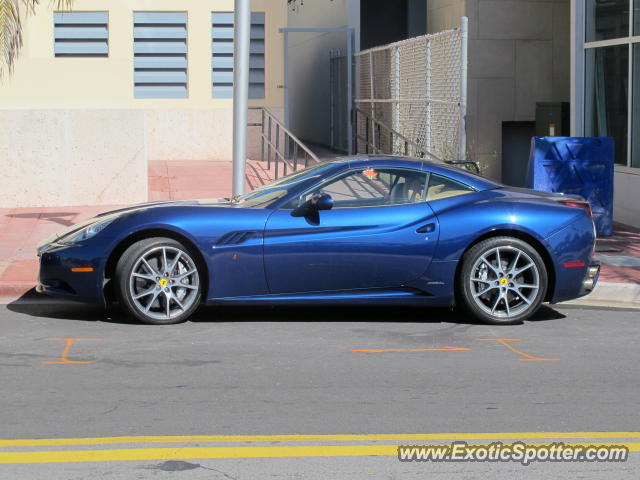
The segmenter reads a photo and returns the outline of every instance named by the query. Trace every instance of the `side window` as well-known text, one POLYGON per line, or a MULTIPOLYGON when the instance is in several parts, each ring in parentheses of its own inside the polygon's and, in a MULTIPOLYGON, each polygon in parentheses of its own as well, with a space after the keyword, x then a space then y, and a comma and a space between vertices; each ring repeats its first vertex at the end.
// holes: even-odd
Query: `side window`
POLYGON ((314 195, 324 193, 330 194, 334 201, 334 208, 348 208, 396 205, 425 202, 427 174, 419 171, 404 169, 381 168, 381 169, 368 168, 349 171, 342 175, 307 192, 300 197, 298 204, 303 203, 314 195))
POLYGON ((429 182, 429 186, 427 192, 427 201, 432 201, 445 198, 462 195, 474 192, 472 188, 464 184, 443 176, 431 174, 429 182))

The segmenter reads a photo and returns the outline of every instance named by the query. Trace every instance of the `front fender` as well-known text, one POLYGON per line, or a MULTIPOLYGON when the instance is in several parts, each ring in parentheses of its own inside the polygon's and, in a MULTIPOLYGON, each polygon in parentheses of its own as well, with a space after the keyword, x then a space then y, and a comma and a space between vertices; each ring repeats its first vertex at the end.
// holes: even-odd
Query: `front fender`
POLYGON ((118 234, 113 237, 109 246, 109 257, 124 242, 133 236, 138 237, 146 236, 145 232, 170 232, 175 236, 184 238, 197 248, 206 265, 208 273, 208 291, 203 293, 205 300, 242 295, 259 295, 268 293, 263 260, 263 240, 264 224, 269 211, 258 209, 216 209, 204 207, 165 207, 156 212, 150 211, 144 214, 135 214, 121 220, 118 225, 118 234), (246 238, 241 235, 236 236, 242 240, 235 243, 233 232, 252 232, 246 238))

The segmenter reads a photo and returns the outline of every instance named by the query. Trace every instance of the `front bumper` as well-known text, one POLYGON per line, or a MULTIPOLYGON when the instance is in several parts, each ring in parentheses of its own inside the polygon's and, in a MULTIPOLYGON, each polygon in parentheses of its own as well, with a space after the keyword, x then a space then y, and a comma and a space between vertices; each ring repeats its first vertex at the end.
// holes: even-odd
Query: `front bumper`
POLYGON ((40 259, 39 278, 36 291, 43 294, 85 302, 104 304, 103 285, 103 264, 101 256, 95 256, 95 250, 84 246, 72 246, 53 243, 42 247, 38 253, 40 259), (83 271, 72 271, 79 268, 83 271))

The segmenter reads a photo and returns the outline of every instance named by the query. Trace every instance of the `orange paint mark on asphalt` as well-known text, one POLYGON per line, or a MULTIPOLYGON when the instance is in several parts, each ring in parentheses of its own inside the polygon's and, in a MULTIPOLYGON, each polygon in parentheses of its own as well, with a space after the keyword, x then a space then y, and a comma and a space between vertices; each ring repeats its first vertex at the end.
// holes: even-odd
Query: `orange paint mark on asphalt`
POLYGON ((471 348, 447 346, 439 348, 428 348, 406 349, 353 349, 352 352, 369 353, 374 353, 397 352, 430 352, 453 351, 467 351, 471 348))
POLYGON ((90 364, 94 361, 77 361, 69 360, 68 357, 69 352, 75 340, 76 341, 100 341, 100 339, 82 338, 48 338, 45 340, 50 340, 65 341, 66 343, 64 348, 60 356, 60 361, 43 361, 42 364, 50 365, 57 364, 90 364))
POLYGON ((546 358, 536 357, 523 352, 517 349, 507 342, 517 342, 521 340, 519 339, 474 339, 477 341, 494 341, 504 346, 513 352, 523 357, 518 359, 520 361, 559 361, 559 358, 546 358))

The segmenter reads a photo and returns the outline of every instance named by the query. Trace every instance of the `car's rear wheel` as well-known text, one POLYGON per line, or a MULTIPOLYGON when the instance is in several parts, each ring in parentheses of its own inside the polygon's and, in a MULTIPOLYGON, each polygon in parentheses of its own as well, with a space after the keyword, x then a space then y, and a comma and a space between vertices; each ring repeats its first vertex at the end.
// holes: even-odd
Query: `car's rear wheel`
POLYGON ((463 306, 479 319, 492 324, 511 324, 518 323, 532 316, 539 308, 546 294, 548 282, 546 267, 539 253, 529 244, 519 239, 511 237, 496 237, 482 241, 467 251, 463 257, 458 286, 463 306))
POLYGON ((192 253, 181 243, 169 238, 150 238, 138 242, 130 246, 122 255, 117 264, 115 274, 115 288, 118 301, 130 314, 145 323, 154 324, 173 324, 185 321, 199 306, 201 294, 201 286, 199 269, 192 253))

